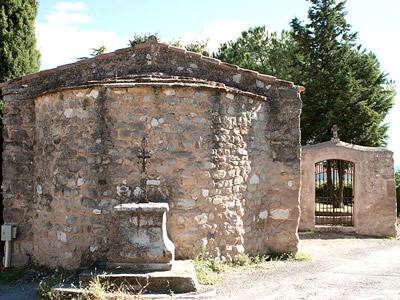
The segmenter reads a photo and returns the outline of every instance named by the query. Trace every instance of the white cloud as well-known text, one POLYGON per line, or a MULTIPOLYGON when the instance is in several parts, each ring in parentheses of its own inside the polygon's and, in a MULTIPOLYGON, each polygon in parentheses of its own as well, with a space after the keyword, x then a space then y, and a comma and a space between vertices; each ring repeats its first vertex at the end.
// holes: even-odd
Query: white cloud
POLYGON ((116 49, 126 47, 129 39, 121 39, 118 35, 113 32, 91 29, 82 29, 80 25, 83 23, 89 23, 93 20, 85 11, 87 6, 82 2, 58 2, 53 6, 53 10, 45 18, 46 22, 36 24, 36 30, 38 43, 38 47, 41 53, 41 69, 46 69, 73 62, 79 57, 88 56, 91 48, 99 47, 101 45, 105 45, 108 51, 112 51, 116 49))
POLYGON ((68 24, 85 23, 89 22, 93 19, 83 11, 87 10, 84 2, 58 2, 53 6, 53 10, 50 14, 45 17, 47 22, 54 25, 57 24, 68 24))
POLYGON ((59 2, 54 5, 54 9, 58 11, 82 11, 86 9, 86 7, 85 3, 81 2, 69 2, 61 1, 63 2, 59 2))
POLYGON ((57 11, 53 13, 47 16, 46 15, 46 19, 47 23, 56 24, 66 24, 83 23, 87 23, 91 21, 92 19, 91 17, 85 14, 79 13, 75 13, 59 11, 57 11))

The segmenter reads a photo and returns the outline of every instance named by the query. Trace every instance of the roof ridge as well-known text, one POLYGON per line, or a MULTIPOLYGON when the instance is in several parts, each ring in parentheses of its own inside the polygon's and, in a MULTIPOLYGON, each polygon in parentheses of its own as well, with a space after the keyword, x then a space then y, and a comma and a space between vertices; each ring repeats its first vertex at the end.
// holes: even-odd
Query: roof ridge
POLYGON ((260 77, 261 80, 271 80, 275 79, 281 81, 288 82, 292 83, 289 81, 278 79, 274 76, 261 73, 250 69, 242 68, 236 65, 228 63, 218 59, 212 57, 206 56, 196 52, 186 50, 186 49, 159 42, 152 42, 146 41, 146 42, 135 44, 134 46, 122 48, 114 51, 101 54, 97 55, 93 57, 62 65, 52 68, 43 70, 33 73, 17 77, 6 82, 0 83, 0 87, 8 83, 15 82, 19 80, 24 80, 37 77, 39 77, 34 75, 41 75, 56 71, 57 70, 62 70, 67 69, 72 66, 76 66, 80 64, 88 64, 95 61, 112 57, 118 54, 129 52, 133 49, 135 50, 148 48, 154 45, 160 46, 178 52, 188 54, 188 55, 197 57, 205 61, 211 62, 217 65, 221 65, 227 68, 241 72, 247 72, 255 76, 260 77))
POLYGON ((157 56, 157 50, 164 49, 173 53, 190 58, 187 61, 191 59, 202 62, 206 65, 210 66, 211 64, 219 67, 216 68, 220 70, 225 70, 229 72, 233 72, 239 76, 239 82, 240 80, 240 75, 252 78, 256 80, 257 85, 263 86, 273 82, 288 87, 297 88, 298 92, 304 91, 304 87, 300 86, 296 86, 293 82, 279 79, 274 76, 263 74, 253 70, 242 68, 236 65, 231 64, 212 57, 207 56, 175 46, 149 39, 145 42, 136 44, 132 46, 115 50, 115 51, 98 55, 94 57, 58 66, 54 68, 44 70, 15 78, 6 82, 0 83, 0 88, 3 88, 15 85, 19 85, 24 88, 24 83, 26 83, 33 79, 48 75, 52 75, 62 71, 67 70, 80 66, 90 66, 90 64, 115 57, 116 58, 120 55, 125 55, 139 51, 143 49, 151 49, 151 53, 155 52, 154 56, 157 56), (257 84, 257 80, 261 82, 257 84))

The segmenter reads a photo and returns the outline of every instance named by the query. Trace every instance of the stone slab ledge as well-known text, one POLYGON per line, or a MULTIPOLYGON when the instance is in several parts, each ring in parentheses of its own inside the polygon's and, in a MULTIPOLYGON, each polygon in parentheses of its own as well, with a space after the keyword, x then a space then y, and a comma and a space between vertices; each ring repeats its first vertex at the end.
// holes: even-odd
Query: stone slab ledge
POLYGON ((123 78, 109 79, 98 81, 89 81, 84 84, 61 87, 47 90, 37 95, 41 96, 66 90, 70 90, 90 88, 96 87, 119 88, 151 87, 170 88, 203 88, 222 91, 223 92, 235 94, 249 97, 255 100, 266 101, 269 99, 265 96, 245 91, 232 87, 230 87, 224 84, 213 81, 199 80, 195 78, 188 79, 184 77, 174 76, 169 77, 169 79, 154 77, 153 79, 151 75, 147 77, 142 76, 128 79, 123 78))
POLYGON ((173 261, 172 264, 171 270, 167 271, 163 271, 130 273, 116 270, 110 273, 106 273, 101 271, 86 271, 81 273, 79 277, 80 281, 83 285, 88 284, 93 278, 98 278, 100 282, 105 282, 116 285, 123 284, 129 284, 138 290, 143 290, 154 293, 155 292, 168 293, 171 291, 174 293, 186 293, 198 291, 199 286, 193 263, 191 260, 183 260, 179 261, 173 261))
MULTIPOLYGON (((178 294, 170 295, 172 294, 164 294, 158 293, 135 295, 125 296, 124 300, 125 299, 130 299, 134 300, 141 299, 157 300, 172 299, 215 299, 217 295, 215 288, 211 287, 201 287, 198 292, 193 292, 178 294)), ((82 288, 78 288, 71 286, 56 286, 51 289, 53 294, 56 298, 60 300, 73 299, 79 299, 80 296, 87 296, 87 291, 82 288)), ((105 295, 106 299, 115 299, 115 295, 109 294, 105 295)))
POLYGON ((118 205, 114 207, 114 211, 122 212, 126 211, 127 212, 142 212, 146 213, 163 212, 167 212, 169 211, 169 207, 168 203, 154 203, 150 202, 152 203, 127 203, 118 205))

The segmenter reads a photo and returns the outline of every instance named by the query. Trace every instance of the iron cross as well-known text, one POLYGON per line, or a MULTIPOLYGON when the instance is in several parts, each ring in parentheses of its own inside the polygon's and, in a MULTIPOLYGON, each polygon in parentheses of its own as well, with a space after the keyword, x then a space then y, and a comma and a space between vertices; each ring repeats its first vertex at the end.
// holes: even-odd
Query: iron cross
POLYGON ((146 136, 143 136, 141 144, 141 148, 137 157, 141 160, 142 168, 142 172, 145 173, 146 173, 146 167, 149 159, 151 158, 150 153, 150 152, 146 150, 147 148, 147 140, 146 136))

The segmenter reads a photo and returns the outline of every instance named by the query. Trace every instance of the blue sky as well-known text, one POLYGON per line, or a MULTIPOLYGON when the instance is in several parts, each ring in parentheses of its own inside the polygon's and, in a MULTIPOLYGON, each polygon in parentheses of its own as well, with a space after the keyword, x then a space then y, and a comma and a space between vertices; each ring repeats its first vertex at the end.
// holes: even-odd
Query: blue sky
MULTIPOLYGON (((184 42, 208 39, 210 50, 215 51, 220 43, 235 38, 250 26, 265 25, 269 31, 278 31, 289 28, 289 21, 296 16, 305 21, 309 4, 304 0, 188 0, 115 0, 59 1, 41 0, 36 26, 39 48, 42 54, 42 70, 75 61, 77 57, 86 56, 92 48, 104 44, 109 51, 128 46, 128 39, 135 33, 159 33, 165 41, 180 39, 184 42)), ((389 73, 391 78, 397 82, 397 90, 396 105, 387 119, 390 127, 388 148, 395 152, 395 163, 400 169, 400 58, 400 40, 398 36, 400 29, 400 19, 398 15, 400 8, 400 0, 347 0, 348 21, 359 34, 360 42, 367 48, 376 53, 385 72, 389 73)))

